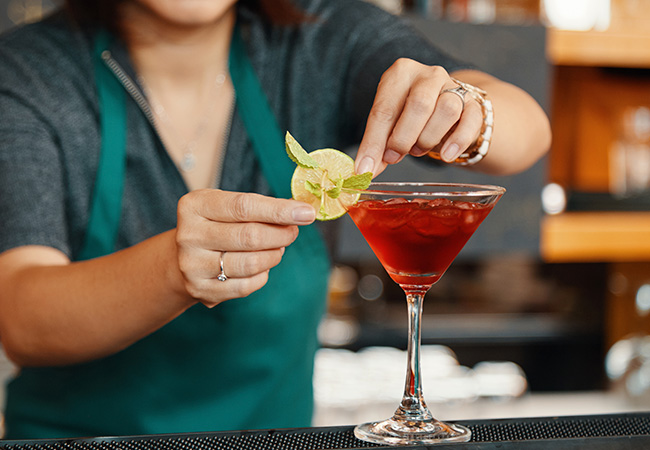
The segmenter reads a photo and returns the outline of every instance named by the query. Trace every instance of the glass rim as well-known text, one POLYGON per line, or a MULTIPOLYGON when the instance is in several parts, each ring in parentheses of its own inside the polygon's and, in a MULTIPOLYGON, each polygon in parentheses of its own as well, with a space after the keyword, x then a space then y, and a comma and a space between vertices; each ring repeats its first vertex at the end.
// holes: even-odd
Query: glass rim
POLYGON ((372 182, 366 190, 357 190, 360 194, 383 195, 394 195, 399 194, 413 196, 455 196, 476 197, 494 195, 502 195, 507 191, 504 187, 486 184, 460 183, 440 182, 372 182), (459 188, 456 190, 437 190, 420 191, 390 190, 389 187, 410 187, 422 187, 459 188), (463 188, 468 189, 473 190, 463 190, 463 188), (383 189, 374 189, 378 187, 383 189))

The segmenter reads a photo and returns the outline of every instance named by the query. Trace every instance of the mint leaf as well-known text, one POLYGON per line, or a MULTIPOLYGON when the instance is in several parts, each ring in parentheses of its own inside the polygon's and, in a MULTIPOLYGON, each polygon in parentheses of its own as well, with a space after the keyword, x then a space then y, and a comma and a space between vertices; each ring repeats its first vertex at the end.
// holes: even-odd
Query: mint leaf
POLYGON ((321 206, 319 210, 319 214, 322 218, 322 220, 328 220, 329 216, 330 216, 327 212, 324 203, 321 202, 321 206))
POLYGON ((319 166, 318 162, 308 155, 308 154, 288 131, 285 136, 285 144, 287 153, 290 159, 299 166, 307 169, 311 169, 318 168, 319 166))
POLYGON ((322 194, 322 188, 320 184, 318 183, 313 183, 307 180, 306 180, 304 185, 306 190, 312 194, 319 198, 321 198, 322 194))
POLYGON ((344 181, 342 178, 338 178, 336 182, 336 183, 335 187, 328 190, 326 192, 329 197, 333 199, 337 199, 339 197, 344 181))
POLYGON ((371 183, 373 175, 373 172, 367 172, 362 174, 350 176, 343 181, 342 188, 346 189, 363 190, 367 189, 371 183))

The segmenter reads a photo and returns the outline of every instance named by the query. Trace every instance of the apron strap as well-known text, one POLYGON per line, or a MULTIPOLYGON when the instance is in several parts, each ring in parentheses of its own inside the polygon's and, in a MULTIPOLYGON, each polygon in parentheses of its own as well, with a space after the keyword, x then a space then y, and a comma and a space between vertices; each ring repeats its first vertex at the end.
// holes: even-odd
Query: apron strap
MULTIPOLYGON (((286 155, 284 137, 279 125, 249 58, 243 38, 240 26, 237 22, 233 33, 229 58, 229 68, 232 81, 235 89, 238 111, 251 141, 256 155, 265 176, 274 195, 280 198, 291 198, 291 181, 295 166, 286 155)), ((329 261, 329 255, 324 241, 315 224, 301 227, 302 241, 313 254, 321 255, 324 261, 329 261)))
POLYGON ((105 255, 114 252, 122 209, 122 197, 124 186, 126 159, 126 93, 119 81, 106 65, 102 58, 102 54, 110 45, 110 35, 105 32, 100 32, 94 41, 93 56, 93 64, 99 104, 101 149, 97 174, 91 200, 91 206, 84 244, 77 260, 83 260, 105 255))
POLYGON ((285 149, 284 137, 270 106, 249 58, 241 32, 241 27, 237 24, 233 33, 230 51, 229 68, 231 77, 235 90, 239 114, 244 124, 263 172, 274 195, 281 198, 291 198, 290 182, 295 167, 288 157, 279 149, 285 149))

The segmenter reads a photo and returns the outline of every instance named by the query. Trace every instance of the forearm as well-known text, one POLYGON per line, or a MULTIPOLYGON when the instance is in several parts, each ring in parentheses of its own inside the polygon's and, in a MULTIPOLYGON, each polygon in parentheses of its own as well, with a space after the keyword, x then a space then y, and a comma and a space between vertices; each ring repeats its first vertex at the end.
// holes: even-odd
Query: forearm
POLYGON ((494 129, 488 155, 473 168, 479 171, 497 175, 507 175, 517 173, 526 169, 535 163, 548 151, 551 141, 551 132, 548 118, 537 102, 528 94, 517 87, 480 72, 474 71, 461 71, 451 74, 459 79, 482 88, 487 91, 494 108, 494 129))
POLYGON ((97 359, 117 352, 153 332, 176 317, 195 302, 183 290, 182 278, 177 269, 175 235, 172 231, 157 236, 128 249, 103 257, 78 263, 22 264, 18 261, 18 269, 7 269, 0 280, 0 332, 5 350, 11 359, 21 366, 65 365, 97 359))

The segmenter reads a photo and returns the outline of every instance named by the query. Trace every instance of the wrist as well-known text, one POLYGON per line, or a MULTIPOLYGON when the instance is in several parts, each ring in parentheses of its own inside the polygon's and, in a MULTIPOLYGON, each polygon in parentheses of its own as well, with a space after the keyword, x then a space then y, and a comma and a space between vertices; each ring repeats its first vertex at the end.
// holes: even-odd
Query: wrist
POLYGON ((164 260, 163 264, 164 270, 163 277, 167 284, 166 292, 188 307, 197 303, 198 301, 187 292, 185 278, 182 273, 179 265, 178 254, 178 248, 176 240, 176 228, 163 234, 166 238, 166 250, 164 253, 164 260))

